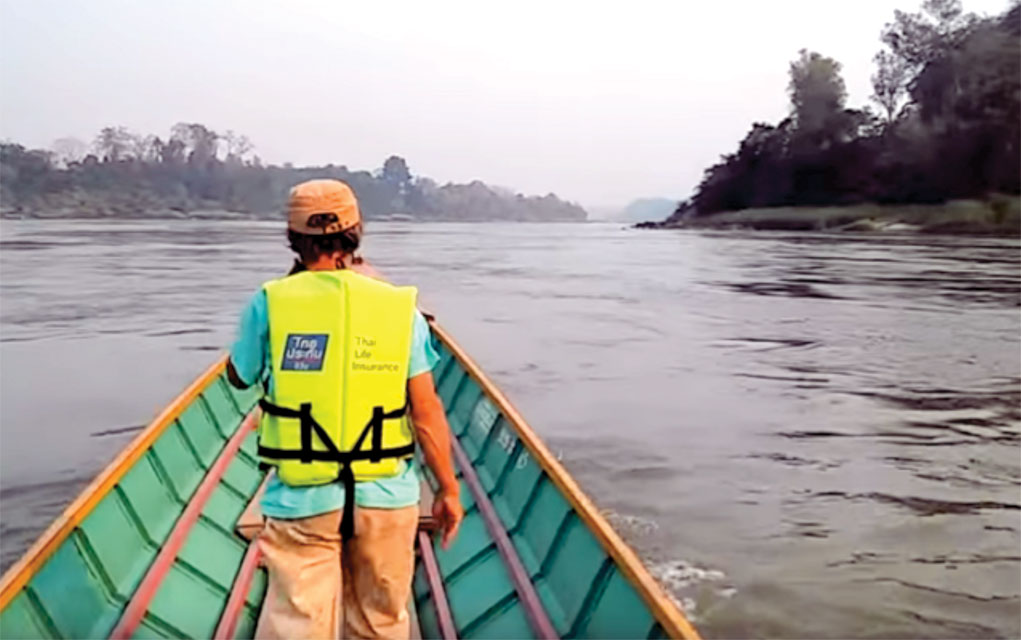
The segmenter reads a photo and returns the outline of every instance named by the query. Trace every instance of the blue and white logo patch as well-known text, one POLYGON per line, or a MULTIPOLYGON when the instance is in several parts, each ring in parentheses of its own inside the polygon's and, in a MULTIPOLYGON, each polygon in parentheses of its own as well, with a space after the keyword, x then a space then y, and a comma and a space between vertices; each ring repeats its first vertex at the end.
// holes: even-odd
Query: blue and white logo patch
POLYGON ((288 334, 281 370, 302 371, 321 371, 327 343, 328 335, 324 334, 288 334))

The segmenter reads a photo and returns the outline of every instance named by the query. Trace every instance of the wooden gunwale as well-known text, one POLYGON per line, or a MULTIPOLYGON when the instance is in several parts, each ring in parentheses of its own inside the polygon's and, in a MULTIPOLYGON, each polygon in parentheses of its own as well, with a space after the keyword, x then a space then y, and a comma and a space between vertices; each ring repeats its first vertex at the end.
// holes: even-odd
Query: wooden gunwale
POLYGON ((614 559, 622 573, 628 578, 652 612, 653 616, 669 636, 686 640, 701 640, 698 632, 674 604, 647 570, 637 555, 620 537, 602 516, 594 504, 531 428, 507 398, 489 379, 482 370, 435 320, 429 320, 433 332, 490 399, 500 410, 534 458, 572 506, 606 552, 614 559))
POLYGON ((218 378, 225 368, 227 356, 223 355, 188 386, 149 423, 96 477, 75 499, 14 565, 0 578, 0 610, 4 609, 13 600, 39 569, 133 466, 140 460, 159 437, 208 386, 218 378))

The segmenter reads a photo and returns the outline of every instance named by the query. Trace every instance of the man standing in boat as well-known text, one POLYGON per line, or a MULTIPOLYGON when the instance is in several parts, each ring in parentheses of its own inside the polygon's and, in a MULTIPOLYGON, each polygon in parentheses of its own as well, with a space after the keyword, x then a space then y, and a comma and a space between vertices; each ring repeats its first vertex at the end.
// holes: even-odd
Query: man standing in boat
POLYGON ((292 275, 265 283, 245 308, 227 369, 231 383, 242 389, 260 383, 264 391, 259 440, 259 457, 274 470, 260 504, 267 523, 258 540, 269 572, 269 586, 255 636, 262 638, 407 638, 411 627, 407 609, 414 566, 414 543, 419 517, 420 483, 412 457, 416 440, 440 488, 434 499, 433 514, 442 529, 445 547, 453 538, 464 515, 450 453, 450 431, 430 373, 439 359, 431 343, 428 325, 416 305, 413 287, 396 287, 363 274, 356 253, 363 229, 355 195, 347 185, 335 180, 311 180, 291 189, 288 205, 288 240, 298 257, 292 275))

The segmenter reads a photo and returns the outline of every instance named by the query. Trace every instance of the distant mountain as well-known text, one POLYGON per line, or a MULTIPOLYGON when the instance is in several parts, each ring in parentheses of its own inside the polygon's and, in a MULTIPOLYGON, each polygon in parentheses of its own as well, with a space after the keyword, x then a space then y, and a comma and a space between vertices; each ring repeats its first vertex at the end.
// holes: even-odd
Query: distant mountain
POLYGON ((640 198, 633 201, 613 218, 618 221, 637 222, 652 221, 656 222, 664 220, 674 212, 678 205, 678 201, 673 199, 654 197, 656 198, 640 198))

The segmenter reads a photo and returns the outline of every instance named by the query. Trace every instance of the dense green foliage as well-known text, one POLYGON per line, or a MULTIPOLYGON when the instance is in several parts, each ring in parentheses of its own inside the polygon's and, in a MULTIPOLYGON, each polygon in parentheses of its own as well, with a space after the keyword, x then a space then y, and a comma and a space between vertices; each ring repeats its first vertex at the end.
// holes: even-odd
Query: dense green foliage
POLYGON ((691 201, 682 203, 673 218, 760 207, 855 204, 865 202, 892 203, 934 203, 963 198, 985 198, 989 193, 1021 193, 1021 126, 1021 5, 1016 4, 1003 15, 984 19, 963 12, 959 0, 925 0, 920 13, 897 12, 880 36, 885 48, 876 55, 872 99, 883 112, 845 108, 846 95, 838 61, 804 49, 790 67, 791 115, 778 124, 755 123, 737 150, 707 170, 691 201))
POLYGON ((256 214, 278 214, 282 209, 290 186, 312 178, 335 178, 347 182, 355 191, 367 219, 400 213, 418 219, 478 221, 482 220, 581 221, 587 216, 582 208, 551 195, 528 197, 478 182, 440 185, 425 177, 413 177, 403 157, 391 156, 376 173, 351 170, 344 166, 330 165, 319 167, 265 166, 252 152, 248 139, 231 131, 220 134, 198 123, 175 124, 168 139, 135 135, 120 127, 104 128, 90 147, 79 141, 64 138, 55 142, 52 151, 28 150, 18 144, 0 144, 0 205, 8 216, 137 217, 179 215, 198 210, 218 210, 256 214))

